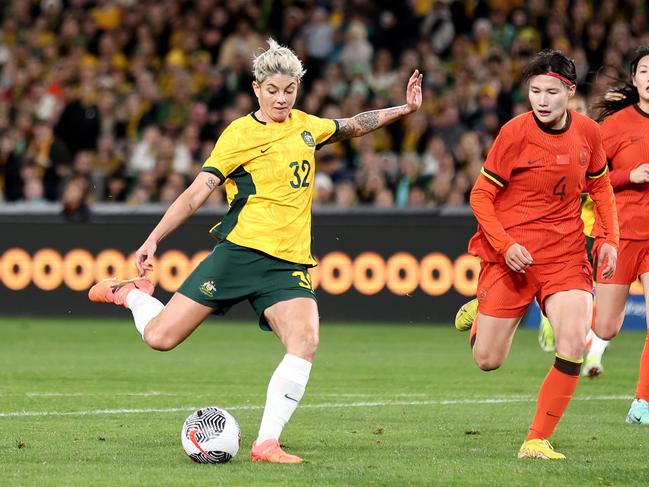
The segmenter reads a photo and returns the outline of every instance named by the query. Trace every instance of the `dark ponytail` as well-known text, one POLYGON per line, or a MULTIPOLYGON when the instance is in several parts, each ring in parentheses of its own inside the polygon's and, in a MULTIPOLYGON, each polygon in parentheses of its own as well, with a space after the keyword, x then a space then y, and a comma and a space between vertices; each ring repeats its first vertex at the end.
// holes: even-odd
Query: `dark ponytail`
POLYGON ((631 77, 635 75, 638 63, 641 59, 649 54, 649 45, 645 45, 637 48, 634 52, 630 65, 630 76, 618 71, 618 75, 608 75, 612 80, 612 86, 607 91, 593 107, 598 113, 597 121, 601 122, 611 115, 629 106, 639 102, 639 96, 638 91, 631 81, 631 77))

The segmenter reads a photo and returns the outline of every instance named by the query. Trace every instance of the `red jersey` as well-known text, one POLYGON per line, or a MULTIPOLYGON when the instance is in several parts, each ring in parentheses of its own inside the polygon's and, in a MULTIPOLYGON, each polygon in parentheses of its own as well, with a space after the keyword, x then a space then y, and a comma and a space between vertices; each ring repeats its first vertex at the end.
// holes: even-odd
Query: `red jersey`
POLYGON ((503 255, 514 242, 523 245, 531 254, 535 263, 563 262, 585 254, 585 240, 580 212, 581 193, 587 191, 598 205, 610 242, 617 247, 618 233, 612 189, 608 177, 606 159, 598 124, 587 117, 569 110, 565 127, 557 130, 550 129, 537 120, 532 111, 513 119, 503 126, 489 153, 471 194, 471 205, 478 222, 478 230, 469 243, 469 252, 491 262, 504 262, 503 255))
MULTIPOLYGON (((614 189, 620 228, 620 238, 635 240, 649 240, 649 183, 633 184, 629 180, 631 170, 645 163, 649 163, 649 114, 643 112, 635 105, 631 105, 609 116, 603 123, 601 127, 604 146, 609 163, 609 168, 614 189)), ((602 236, 602 230, 597 221, 593 232, 594 236, 602 236)))

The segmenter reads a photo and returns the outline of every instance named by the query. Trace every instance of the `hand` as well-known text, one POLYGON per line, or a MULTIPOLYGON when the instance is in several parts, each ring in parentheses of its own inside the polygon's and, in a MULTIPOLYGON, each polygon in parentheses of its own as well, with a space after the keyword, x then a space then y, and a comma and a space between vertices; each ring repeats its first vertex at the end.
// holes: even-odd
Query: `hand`
POLYGON ((406 94, 407 108, 408 106, 409 113, 416 111, 421 107, 422 101, 422 91, 421 87, 422 85, 423 75, 416 69, 413 73, 408 82, 406 94))
POLYGON ((153 266, 152 261, 154 255, 157 249, 157 244, 153 241, 146 240, 142 245, 136 252, 136 266, 140 277, 142 277, 148 272, 153 270, 153 266))
POLYGON ((533 258, 526 248, 519 244, 515 243, 509 247, 505 253, 505 262, 509 268, 518 273, 525 273, 525 269, 531 265, 533 261, 533 258))
POLYGON ((625 99, 626 95, 623 93, 616 91, 615 91, 610 90, 605 93, 604 98, 607 101, 620 101, 625 99))
POLYGON ((598 252, 598 256, 597 265, 598 269, 601 269, 601 276, 605 279, 610 279, 615 274, 617 259, 617 249, 609 243, 603 243, 598 252))
POLYGON ((641 183, 645 183, 649 182, 649 163, 644 163, 639 166, 630 172, 630 182, 638 184, 641 183))

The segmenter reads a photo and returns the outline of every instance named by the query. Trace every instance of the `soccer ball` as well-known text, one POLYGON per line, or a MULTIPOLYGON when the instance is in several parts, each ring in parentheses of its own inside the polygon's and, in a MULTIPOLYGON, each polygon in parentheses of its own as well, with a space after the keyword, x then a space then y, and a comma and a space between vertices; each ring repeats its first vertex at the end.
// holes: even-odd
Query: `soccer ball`
POLYGON ((205 407, 194 412, 184 422, 181 433, 182 446, 189 457, 197 463, 226 463, 236 455, 240 446, 240 428, 234 417, 222 408, 214 407, 205 407))

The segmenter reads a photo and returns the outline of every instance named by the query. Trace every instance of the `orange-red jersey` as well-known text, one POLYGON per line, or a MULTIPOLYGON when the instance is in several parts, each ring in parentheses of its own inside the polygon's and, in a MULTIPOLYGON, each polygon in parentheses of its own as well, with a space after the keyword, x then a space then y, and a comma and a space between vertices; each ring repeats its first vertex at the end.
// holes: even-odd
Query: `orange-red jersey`
POLYGON ((535 263, 563 262, 585 253, 585 240, 580 212, 581 193, 588 191, 598 207, 610 242, 617 247, 618 233, 613 192, 608 177, 606 159, 598 124, 587 117, 569 110, 565 127, 558 130, 548 129, 530 112, 518 116, 503 126, 489 153, 471 194, 471 205, 478 222, 478 230, 469 243, 469 252, 491 262, 503 262, 503 255, 512 244, 517 243, 524 246, 531 254, 535 263))
MULTIPOLYGON (((609 163, 610 177, 614 189, 620 228, 620 237, 633 240, 649 240, 649 183, 635 184, 630 184, 630 171, 644 163, 649 163, 649 114, 643 112, 635 105, 631 105, 609 116, 603 123, 601 127, 604 146, 609 163)), ((594 229, 594 235, 600 236, 602 231, 598 221, 594 229)))

